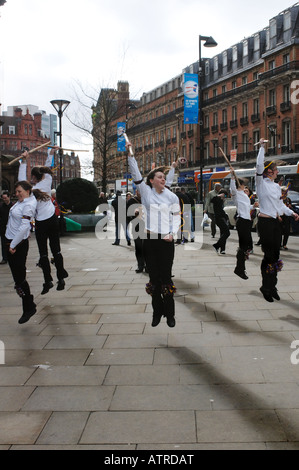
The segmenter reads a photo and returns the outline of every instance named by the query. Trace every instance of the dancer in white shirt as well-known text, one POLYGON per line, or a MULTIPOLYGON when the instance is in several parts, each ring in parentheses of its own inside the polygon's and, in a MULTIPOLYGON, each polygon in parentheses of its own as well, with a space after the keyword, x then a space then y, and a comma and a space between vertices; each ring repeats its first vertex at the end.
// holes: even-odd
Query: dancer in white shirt
POLYGON ((160 168, 155 169, 150 172, 145 183, 141 174, 138 168, 137 162, 133 156, 129 156, 129 169, 134 181, 137 186, 141 196, 141 200, 145 217, 145 226, 144 255, 150 279, 146 287, 146 292, 152 296, 153 315, 152 326, 155 327, 160 323, 162 316, 166 317, 167 323, 170 328, 175 327, 175 313, 174 294, 176 290, 171 278, 172 268, 174 257, 174 237, 179 230, 180 222, 180 207, 178 197, 165 187, 166 181, 165 175, 160 168))
POLYGON ((276 287, 277 283, 277 273, 283 268, 283 263, 280 259, 280 253, 281 231, 280 223, 278 218, 280 214, 285 214, 293 217, 299 221, 299 215, 287 207, 283 202, 281 198, 281 186, 274 182, 279 172, 275 161, 264 162, 264 139, 260 139, 260 145, 261 145, 257 159, 256 172, 256 188, 260 209, 258 225, 258 230, 264 255, 261 265, 262 281, 262 286, 260 289, 265 299, 269 302, 273 302, 273 299, 280 300, 276 287))
POLYGON ((6 240, 7 248, 8 261, 15 284, 16 293, 22 298, 23 313, 18 322, 21 324, 26 323, 36 312, 36 305, 34 302, 34 298, 30 291, 30 287, 26 279, 26 263, 29 246, 28 237, 29 239, 31 225, 30 224, 31 219, 34 217, 37 203, 36 199, 32 194, 32 186, 26 181, 18 181, 15 186, 15 193, 18 199, 17 203, 12 206, 10 210, 5 236, 6 240))
MULTIPOLYGON (((50 263, 48 256, 48 240, 55 264, 57 277, 57 290, 62 290, 66 287, 64 279, 69 276, 64 267, 64 262, 61 250, 59 236, 59 225, 58 220, 55 214, 55 207, 51 199, 52 173, 50 166, 52 161, 53 154, 56 148, 48 149, 48 157, 45 166, 32 168, 31 173, 31 181, 33 185, 33 192, 37 199, 37 207, 35 217, 36 238, 40 255, 39 266, 43 269, 44 281, 43 287, 41 295, 46 294, 53 286, 50 263)), ((23 152, 23 160, 20 165, 19 174, 19 180, 26 178, 27 168, 28 152, 23 152)))
POLYGON ((252 206, 249 198, 245 191, 245 184, 242 179, 238 179, 237 186, 236 184, 234 172, 232 170, 231 175, 230 191, 237 208, 238 218, 237 216, 236 228, 238 233, 239 245, 236 257, 237 257, 237 262, 234 273, 246 281, 248 278, 245 268, 245 262, 248 257, 248 250, 251 249, 252 243, 251 228, 252 224, 250 212, 252 206))

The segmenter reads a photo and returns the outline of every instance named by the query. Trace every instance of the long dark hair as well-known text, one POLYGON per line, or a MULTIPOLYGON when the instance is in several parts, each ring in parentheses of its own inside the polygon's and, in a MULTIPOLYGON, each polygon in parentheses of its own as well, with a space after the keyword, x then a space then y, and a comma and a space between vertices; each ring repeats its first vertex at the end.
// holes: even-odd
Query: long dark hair
POLYGON ((38 189, 33 189, 33 191, 32 191, 35 197, 38 201, 42 201, 45 202, 51 199, 51 197, 46 193, 38 189))
POLYGON ((45 173, 52 175, 52 171, 49 167, 43 166, 34 166, 31 171, 31 175, 35 177, 39 183, 42 179, 45 173))

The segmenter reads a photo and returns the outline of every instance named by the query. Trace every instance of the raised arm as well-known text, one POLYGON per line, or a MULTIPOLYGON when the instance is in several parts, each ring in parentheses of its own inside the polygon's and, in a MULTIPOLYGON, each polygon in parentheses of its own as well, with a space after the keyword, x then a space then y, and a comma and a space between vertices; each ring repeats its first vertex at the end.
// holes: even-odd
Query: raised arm
POLYGON ((18 175, 18 181, 23 181, 27 180, 27 159, 29 156, 29 155, 28 151, 26 151, 21 154, 22 160, 20 160, 19 170, 18 175))

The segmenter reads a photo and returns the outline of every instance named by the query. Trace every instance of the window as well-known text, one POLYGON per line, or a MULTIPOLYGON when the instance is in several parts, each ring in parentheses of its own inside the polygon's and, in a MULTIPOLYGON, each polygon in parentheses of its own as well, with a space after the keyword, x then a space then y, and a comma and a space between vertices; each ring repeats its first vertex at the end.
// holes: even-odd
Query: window
POLYGON ((254 37, 254 50, 255 52, 259 51, 260 47, 260 37, 258 32, 254 37))
POLYGON ((223 152, 227 155, 228 149, 228 144, 227 139, 225 136, 222 140, 222 148, 223 152))
POLYGON ((238 136, 234 135, 232 137, 232 149, 237 149, 238 145, 237 141, 237 137, 238 136))
POLYGON ((290 100, 290 85, 288 84, 286 85, 284 85, 283 90, 283 102, 289 102, 290 100))
POLYGON ((217 55, 214 59, 214 71, 218 71, 218 58, 217 55))
POLYGON ((237 60, 237 54, 238 56, 237 51, 237 46, 233 46, 232 51, 232 58, 233 62, 236 62, 237 60))
POLYGON ((273 70, 275 67, 275 60, 271 60, 270 62, 269 60, 268 66, 268 70, 273 70))
POLYGON ((253 72, 253 81, 259 80, 258 79, 258 72, 253 72))
POLYGON ((270 33, 270 37, 271 39, 275 37, 276 35, 276 19, 272 19, 271 21, 270 19, 270 30, 269 28, 270 33))
POLYGON ((210 141, 206 141, 205 144, 205 153, 206 159, 209 159, 210 155, 209 142, 210 141))
POLYGON ((228 110, 224 109, 222 111, 222 123, 227 123, 227 111, 228 110))
POLYGON ((246 85, 248 83, 248 79, 247 76, 243 76, 245 77, 242 77, 242 85, 246 85))
POLYGON ((235 89, 237 87, 237 83, 235 79, 233 82, 232 80, 232 89, 235 89))
POLYGON ((237 120, 237 106, 232 106, 232 120, 237 120))
POLYGON ((14 135, 15 133, 15 126, 9 126, 9 133, 10 135, 14 135))
POLYGON ((207 128, 209 127, 209 115, 205 115, 204 118, 204 127, 207 128))
POLYGON ((244 134, 242 134, 242 151, 243 153, 247 153, 248 151, 248 134, 246 133, 244 134))
POLYGON ((286 64, 290 62, 290 54, 288 53, 286 54, 284 54, 283 57, 283 64, 286 64))
POLYGON ((218 140, 214 140, 213 143, 213 154, 214 158, 217 158, 218 156, 218 149, 219 145, 218 144, 218 140))
POLYGON ((217 89, 213 89, 213 97, 217 97, 217 89))
POLYGON ((284 16, 284 31, 286 31, 290 29, 291 27, 291 12, 289 11, 287 11, 284 16))
POLYGON ((269 89, 269 106, 275 106, 276 104, 276 94, 275 89, 271 89, 270 91, 269 89))
POLYGON ((248 56, 248 41, 246 40, 244 41, 243 42, 243 54, 244 58, 246 56, 248 56))
POLYGON ((257 98, 253 100, 253 111, 255 115, 258 115, 259 113, 259 98, 257 98))
POLYGON ((189 146, 189 160, 192 162, 194 162, 194 147, 193 143, 190 143, 189 146))
POLYGON ((214 113, 213 114, 213 126, 217 126, 218 124, 218 113, 216 112, 214 113))
POLYGON ((227 89, 227 87, 228 86, 224 85, 222 87, 222 92, 223 94, 226 93, 227 89))
POLYGON ((254 141, 253 143, 255 144, 259 142, 260 140, 260 130, 254 130, 253 133, 253 141, 254 141))
POLYGON ((24 126, 24 134, 27 135, 28 135, 28 126, 26 123, 24 126))
POLYGON ((227 65, 227 51, 224 51, 222 56, 223 62, 223 67, 226 67, 227 65))
POLYGON ((284 121, 282 127, 282 142, 284 146, 291 146, 291 122, 289 121, 284 121))
POLYGON ((242 117, 247 118, 248 116, 248 106, 247 102, 245 103, 243 103, 242 106, 242 117))
POLYGON ((205 61, 205 75, 209 75, 209 61, 207 61, 209 60, 205 61))
POLYGON ((177 135, 177 130, 176 126, 173 126, 173 138, 175 139, 177 135))

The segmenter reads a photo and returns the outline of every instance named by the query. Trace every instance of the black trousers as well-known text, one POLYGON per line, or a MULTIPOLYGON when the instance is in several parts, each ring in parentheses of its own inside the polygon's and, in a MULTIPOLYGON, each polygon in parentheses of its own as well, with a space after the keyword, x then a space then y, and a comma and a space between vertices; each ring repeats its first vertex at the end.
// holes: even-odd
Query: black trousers
POLYGON ((282 266, 280 260, 281 227, 278 219, 271 218, 259 217, 258 226, 262 249, 264 256, 261 264, 262 282, 262 287, 269 293, 276 291, 277 279, 277 273, 281 270, 282 266))
POLYGON ((226 241, 230 235, 230 231, 228 226, 228 222, 226 218, 222 217, 216 217, 215 220, 218 227, 220 231, 220 237, 216 244, 216 248, 220 248, 221 251, 225 251, 226 243, 226 241))
MULTIPOLYGON (((15 283, 15 287, 17 294, 21 297, 22 301, 23 309, 23 313, 29 312, 33 307, 35 307, 33 295, 31 296, 30 287, 26 279, 26 264, 27 256, 29 248, 29 244, 28 239, 22 241, 16 248, 16 252, 13 254, 11 254, 7 248, 7 258, 9 266, 15 283)), ((10 241, 6 240, 7 247, 9 247, 10 241)))
POLYGON ((245 269, 245 262, 248 256, 247 251, 252 249, 252 237, 251 233, 252 221, 239 217, 236 223, 237 233, 238 231, 239 246, 236 257, 237 257, 237 263, 236 268, 242 271, 246 270, 245 269))
POLYGON ((50 263, 48 257, 48 239, 49 241, 50 248, 53 255, 57 273, 57 279, 63 279, 68 276, 65 270, 64 271, 63 258, 61 252, 59 233, 59 225, 57 217, 56 218, 55 213, 52 217, 43 221, 36 221, 35 229, 36 238, 39 250, 40 258, 39 263, 43 271, 44 277, 45 282, 49 282, 53 280, 51 274, 51 270, 50 263))
POLYGON ((174 257, 174 242, 168 242, 163 240, 164 235, 159 235, 159 239, 148 238, 144 240, 144 254, 150 282, 147 286, 147 292, 152 296, 153 316, 160 316, 173 317, 175 313, 174 298, 175 287, 173 285, 171 276, 174 257))

